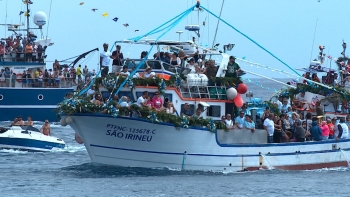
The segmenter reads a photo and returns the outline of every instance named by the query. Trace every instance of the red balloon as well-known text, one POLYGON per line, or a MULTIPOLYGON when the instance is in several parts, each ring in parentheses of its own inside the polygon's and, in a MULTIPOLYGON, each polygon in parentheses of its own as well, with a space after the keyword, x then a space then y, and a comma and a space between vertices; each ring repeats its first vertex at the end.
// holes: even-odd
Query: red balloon
POLYGON ((238 93, 241 94, 245 94, 246 93, 248 89, 247 85, 246 85, 243 83, 239 84, 238 84, 237 88, 236 88, 238 93))
POLYGON ((242 98, 240 94, 236 94, 238 95, 234 98, 234 102, 237 107, 240 108, 242 107, 244 103, 242 98))

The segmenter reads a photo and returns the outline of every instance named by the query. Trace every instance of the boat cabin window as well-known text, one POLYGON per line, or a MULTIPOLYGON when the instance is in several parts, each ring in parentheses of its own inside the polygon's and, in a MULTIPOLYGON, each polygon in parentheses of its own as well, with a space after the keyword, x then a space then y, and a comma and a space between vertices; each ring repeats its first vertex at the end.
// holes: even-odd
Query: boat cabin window
POLYGON ((221 115, 221 107, 219 106, 214 106, 210 105, 212 106, 208 107, 207 112, 208 110, 207 114, 208 116, 215 117, 220 117, 221 115))
POLYGON ((121 98, 122 96, 126 96, 129 97, 133 102, 135 99, 131 91, 121 91, 118 93, 118 97, 121 98))
POLYGON ((32 126, 19 126, 24 130, 29 131, 40 132, 40 130, 32 126))
POLYGON ((147 64, 153 69, 159 69, 157 70, 162 69, 162 67, 160 63, 160 61, 156 60, 147 60, 147 64))
MULTIPOLYGON (((135 100, 131 91, 121 91, 118 93, 118 97, 121 98, 122 96, 126 96, 130 98, 131 100, 135 100)), ((110 93, 111 92, 105 91, 101 91, 101 94, 104 101, 105 98, 109 98, 111 96, 110 93)))
MULTIPOLYGON (((195 113, 195 105, 191 104, 189 104, 190 108, 190 111, 193 113, 195 113)), ((186 104, 181 104, 181 111, 184 109, 184 105, 186 104)))
POLYGON ((105 98, 109 98, 110 96, 110 92, 106 91, 101 91, 101 94, 104 101, 105 98))
MULTIPOLYGON (((131 60, 125 60, 124 65, 125 65, 129 68, 127 69, 132 69, 137 67, 140 62, 141 64, 142 60, 140 59, 135 59, 131 60)), ((144 65, 141 65, 140 69, 145 69, 147 65, 146 64, 142 64, 144 65)))
POLYGON ((170 102, 172 102, 172 94, 165 94, 164 97, 163 106, 166 107, 167 107, 167 103, 170 102))

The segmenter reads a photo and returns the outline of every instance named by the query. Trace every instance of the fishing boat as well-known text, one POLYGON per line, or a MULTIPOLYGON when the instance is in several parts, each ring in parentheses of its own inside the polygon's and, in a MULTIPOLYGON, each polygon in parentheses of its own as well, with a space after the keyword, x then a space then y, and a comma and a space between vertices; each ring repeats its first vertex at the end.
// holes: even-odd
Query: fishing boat
MULTIPOLYGON (((61 126, 69 125, 75 132, 80 142, 84 144, 93 163, 122 166, 153 168, 160 168, 165 167, 190 170, 231 171, 245 171, 263 169, 303 170, 349 166, 350 139, 299 142, 267 143, 268 135, 267 131, 263 129, 261 124, 256 124, 255 130, 241 129, 231 129, 221 122, 221 117, 227 114, 235 115, 243 103, 241 95, 247 93, 247 86, 241 82, 240 76, 234 77, 225 77, 228 67, 229 55, 224 52, 219 52, 213 48, 204 48, 192 40, 187 42, 176 41, 150 40, 144 39, 164 26, 160 26, 154 30, 134 39, 125 40, 116 43, 141 43, 151 46, 150 52, 154 46, 161 50, 163 45, 179 49, 192 49, 199 50, 198 54, 204 62, 210 61, 217 69, 216 75, 210 78, 203 74, 191 73, 168 64, 161 60, 137 59, 129 59, 123 64, 129 68, 136 67, 127 78, 110 75, 95 79, 95 83, 80 92, 72 98, 62 101, 57 108, 61 118, 61 126), (135 101, 142 96, 160 94, 164 103, 173 103, 173 107, 179 112, 184 112, 175 115, 135 105, 128 105, 124 107, 112 105, 110 101, 114 94, 118 95, 120 99, 125 96, 135 101), (104 97, 110 98, 103 106, 92 102, 84 93, 93 86, 99 90, 104 97), (155 75, 149 79, 132 78, 137 73, 151 68, 155 75), (188 117, 184 111, 198 112, 197 116, 188 117)), ((254 121, 258 123, 260 116, 255 113, 264 108, 260 100, 252 100, 251 114, 254 121)), ((195 9, 209 11, 198 3, 177 18, 173 19, 176 23, 195 9)), ((299 91, 298 87, 285 85, 289 91, 299 91)), ((247 60, 236 58, 237 63, 244 64, 247 60)), ((193 28, 185 28, 191 30, 198 31, 198 25, 193 28)), ((253 73, 242 66, 240 67, 245 72, 253 73)), ((221 17, 217 18, 227 24, 221 17)), ((122 102, 128 102, 122 98, 122 102)))
POLYGON ((65 149, 65 143, 62 139, 52 136, 48 136, 41 133, 37 128, 30 126, 11 126, 9 127, 0 127, 0 149, 6 149, 26 151, 37 152, 45 152, 50 151, 54 149, 65 149))
POLYGON ((36 4, 31 4, 27 1, 23 1, 26 5, 26 10, 20 12, 25 16, 26 22, 15 24, 1 24, 10 32, 10 36, 2 37, 0 47, 4 47, 5 53, 0 59, 0 110, 1 112, 0 121, 8 121, 15 117, 21 115, 25 117, 30 115, 38 121, 43 121, 47 119, 51 121, 57 121, 56 113, 53 111, 61 100, 65 97, 67 93, 72 93, 75 88, 72 83, 64 83, 54 85, 56 78, 48 79, 39 79, 38 75, 38 71, 53 73, 53 67, 47 67, 47 57, 49 48, 54 44, 51 39, 43 35, 42 28, 48 21, 45 13, 41 11, 33 12, 32 6, 36 4), (30 43, 29 52, 26 51, 26 43, 30 43), (36 27, 29 24, 32 19, 36 27), (36 34, 41 32, 41 36, 36 34))

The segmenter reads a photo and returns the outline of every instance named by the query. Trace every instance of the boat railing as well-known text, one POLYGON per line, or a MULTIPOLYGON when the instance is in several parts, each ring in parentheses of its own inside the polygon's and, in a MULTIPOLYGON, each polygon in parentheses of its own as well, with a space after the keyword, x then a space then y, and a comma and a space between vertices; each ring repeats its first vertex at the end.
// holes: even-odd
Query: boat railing
POLYGON ((82 88, 85 84, 89 83, 88 81, 71 78, 58 79, 56 78, 44 78, 40 80, 41 79, 35 78, 22 78, 22 74, 18 77, 12 77, 15 75, 11 75, 11 77, 6 79, 0 80, 0 89, 1 87, 22 88, 69 88, 77 86, 81 86, 82 88))
MULTIPOLYGON (((40 54, 41 53, 35 52, 33 52, 31 57, 31 61, 28 61, 26 55, 27 57, 27 53, 23 52, 12 52, 10 53, 5 53, 3 59, 0 58, 0 62, 34 62, 44 63, 45 59, 46 56, 44 52, 40 54)), ((1 66, 1 63, 0 64, 1 66)))
POLYGON ((192 99, 201 98, 217 100, 227 100, 226 89, 226 87, 222 86, 216 86, 218 85, 210 86, 191 86, 188 84, 184 84, 180 86, 179 85, 178 89, 183 98, 188 98, 192 99))
MULTIPOLYGON (((168 71, 174 73, 178 72, 177 71, 177 69, 173 66, 166 62, 159 60, 151 59, 147 59, 145 62, 139 69, 142 70, 147 69, 145 68, 150 67, 155 70, 159 70, 168 71)), ((128 67, 128 69, 132 69, 136 68, 139 63, 143 61, 142 59, 126 59, 123 65, 128 67)))

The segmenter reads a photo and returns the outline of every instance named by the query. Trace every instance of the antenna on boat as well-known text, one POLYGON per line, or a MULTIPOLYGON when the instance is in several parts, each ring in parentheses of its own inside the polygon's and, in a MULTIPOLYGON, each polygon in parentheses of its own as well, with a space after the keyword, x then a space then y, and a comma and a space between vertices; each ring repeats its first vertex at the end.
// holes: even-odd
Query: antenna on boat
POLYGON ((182 35, 183 31, 177 31, 176 33, 180 34, 179 35, 179 42, 181 39, 180 40, 181 37, 181 33, 182 35))
POLYGON ((225 0, 223 0, 222 3, 221 10, 220 11, 220 15, 219 16, 217 25, 214 37, 212 46, 213 48, 216 40, 216 38, 218 29, 220 20, 221 18, 222 11, 224 3, 225 0))
POLYGON ((312 59, 312 55, 314 46, 315 37, 317 28, 318 18, 316 21, 314 33, 313 41, 311 50, 310 59, 310 63, 312 59))

